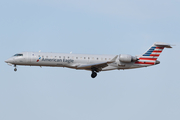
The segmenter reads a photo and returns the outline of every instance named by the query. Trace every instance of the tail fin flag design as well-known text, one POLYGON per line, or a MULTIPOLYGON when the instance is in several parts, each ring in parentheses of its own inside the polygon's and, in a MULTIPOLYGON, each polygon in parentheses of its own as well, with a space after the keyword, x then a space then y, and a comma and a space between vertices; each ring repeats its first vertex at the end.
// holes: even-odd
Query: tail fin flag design
POLYGON ((155 42, 143 55, 139 56, 138 60, 139 58, 139 60, 134 63, 137 64, 144 64, 151 65, 158 64, 161 62, 157 61, 157 60, 160 55, 162 52, 164 48, 172 48, 170 44, 155 42))
POLYGON ((160 55, 164 48, 165 47, 158 47, 153 45, 147 52, 142 55, 143 56, 152 56, 152 57, 157 59, 160 55))

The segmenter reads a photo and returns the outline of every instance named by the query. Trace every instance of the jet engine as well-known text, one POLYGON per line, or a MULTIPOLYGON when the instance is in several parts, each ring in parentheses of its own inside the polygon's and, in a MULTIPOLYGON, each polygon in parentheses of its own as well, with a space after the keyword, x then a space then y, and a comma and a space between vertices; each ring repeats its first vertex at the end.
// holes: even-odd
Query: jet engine
POLYGON ((126 54, 120 54, 119 56, 119 60, 122 62, 127 62, 127 63, 135 61, 139 60, 137 59, 139 58, 126 54))

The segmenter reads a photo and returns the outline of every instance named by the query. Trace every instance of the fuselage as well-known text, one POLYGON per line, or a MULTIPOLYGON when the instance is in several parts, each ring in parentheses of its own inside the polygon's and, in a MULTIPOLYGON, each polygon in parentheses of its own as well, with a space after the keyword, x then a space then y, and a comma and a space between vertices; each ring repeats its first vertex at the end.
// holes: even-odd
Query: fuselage
MULTIPOLYGON (((77 69, 82 69, 77 66, 83 65, 96 64, 111 61, 114 57, 116 55, 100 55, 82 54, 72 54, 56 53, 52 53, 34 52, 23 52, 21 53, 15 54, 15 55, 7 60, 5 61, 8 63, 16 65, 35 66, 42 66, 61 67, 65 67, 77 69)), ((118 58, 114 61, 116 62, 111 63, 106 67, 101 70, 102 71, 118 69, 126 69, 144 67, 149 66, 151 65, 145 64, 135 64, 135 62, 126 63, 124 62, 119 61, 119 55, 118 58)), ((84 69, 87 70, 92 70, 90 69, 84 69)))

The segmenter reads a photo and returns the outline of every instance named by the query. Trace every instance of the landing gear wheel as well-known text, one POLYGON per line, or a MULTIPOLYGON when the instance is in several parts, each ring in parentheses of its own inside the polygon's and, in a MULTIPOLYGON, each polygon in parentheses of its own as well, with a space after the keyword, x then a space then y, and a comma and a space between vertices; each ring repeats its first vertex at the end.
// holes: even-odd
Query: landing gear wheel
POLYGON ((97 74, 96 72, 92 72, 91 77, 94 78, 98 75, 97 74))
POLYGON ((17 70, 17 68, 14 68, 15 73, 17 70))

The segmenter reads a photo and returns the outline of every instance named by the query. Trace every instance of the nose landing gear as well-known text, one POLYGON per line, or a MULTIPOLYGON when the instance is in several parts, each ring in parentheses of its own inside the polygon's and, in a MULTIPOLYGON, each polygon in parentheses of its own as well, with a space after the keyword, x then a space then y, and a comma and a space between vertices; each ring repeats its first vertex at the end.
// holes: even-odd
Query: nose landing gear
POLYGON ((17 70, 16 65, 13 66, 15 67, 14 69, 15 73, 17 70))

